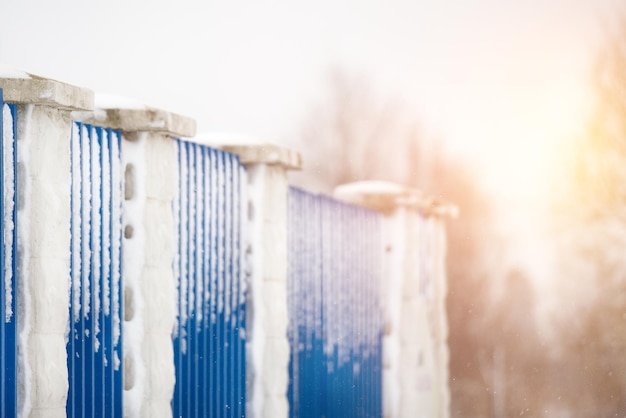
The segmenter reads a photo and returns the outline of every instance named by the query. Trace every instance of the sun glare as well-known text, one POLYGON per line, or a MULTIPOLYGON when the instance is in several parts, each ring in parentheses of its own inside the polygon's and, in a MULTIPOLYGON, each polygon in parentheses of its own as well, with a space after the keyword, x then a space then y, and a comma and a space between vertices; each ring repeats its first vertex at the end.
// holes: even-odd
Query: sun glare
POLYGON ((486 130, 486 150, 477 158, 483 163, 487 186, 498 196, 531 200, 544 200, 553 192, 554 182, 560 168, 560 159, 568 145, 583 129, 586 111, 585 91, 582 83, 569 82, 552 85, 541 91, 531 91, 512 98, 514 109, 504 109, 494 120, 486 130))

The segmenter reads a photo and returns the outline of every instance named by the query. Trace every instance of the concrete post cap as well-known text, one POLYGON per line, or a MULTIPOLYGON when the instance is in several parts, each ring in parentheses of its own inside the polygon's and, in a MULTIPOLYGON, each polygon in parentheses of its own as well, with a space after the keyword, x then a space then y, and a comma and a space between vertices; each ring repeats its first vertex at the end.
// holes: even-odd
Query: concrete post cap
POLYGON ((0 88, 3 92, 3 98, 5 102, 19 104, 32 104, 70 110, 92 110, 94 107, 94 94, 91 90, 84 88, 75 86, 6 67, 0 65, 0 88))
POLYGON ((395 183, 383 181, 361 181, 341 185, 335 188, 334 193, 334 197, 338 199, 375 210, 386 214, 390 214, 396 209, 402 207, 417 210, 428 216, 432 216, 456 218, 458 215, 458 208, 454 205, 434 196, 427 195, 419 190, 395 183))
POLYGON ((194 119, 171 112, 148 106, 136 100, 108 95, 96 94, 95 99, 95 110, 91 112, 74 112, 72 116, 75 120, 107 128, 117 129, 126 132, 160 132, 173 137, 193 137, 196 132, 196 123, 194 119))
POLYGON ((285 170, 300 170, 302 167, 302 157, 298 152, 289 148, 269 142, 264 141, 252 136, 237 134, 202 134, 191 140, 193 141, 238 155, 242 164, 246 165, 251 164, 262 164, 282 166, 285 170))

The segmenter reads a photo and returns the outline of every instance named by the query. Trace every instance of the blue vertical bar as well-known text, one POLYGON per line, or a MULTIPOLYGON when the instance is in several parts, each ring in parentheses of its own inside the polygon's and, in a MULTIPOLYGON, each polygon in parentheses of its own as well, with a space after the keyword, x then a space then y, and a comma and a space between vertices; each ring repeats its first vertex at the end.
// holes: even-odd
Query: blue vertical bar
POLYGON ((291 346, 289 402, 291 417, 318 417, 337 418, 346 416, 377 417, 382 415, 381 401, 382 359, 380 348, 382 335, 379 303, 380 255, 377 245, 380 239, 378 225, 380 214, 320 196, 316 196, 291 188, 288 218, 289 255, 288 292, 290 312, 289 338, 291 346), (318 260, 304 256, 310 249, 320 255, 318 260), (321 323, 319 330, 316 324, 318 317, 321 323), (301 236, 312 237, 307 240, 301 236))
POLYGON ((70 146, 71 182, 70 205, 71 209, 70 230, 70 332, 67 345, 69 386, 67 405, 67 417, 122 417, 123 410, 122 399, 123 384, 122 380, 121 291, 121 181, 120 136, 116 131, 73 122, 70 146))
POLYGON ((218 210, 219 205, 218 192, 218 151, 211 150, 211 252, 211 330, 210 353, 211 362, 210 375, 210 417, 217 417, 218 413, 218 387, 220 383, 219 379, 218 344, 218 313, 217 309, 218 301, 218 254, 217 250, 218 244, 219 215, 218 210))
POLYGON ((190 375, 192 366, 189 361, 190 339, 190 335, 192 331, 190 328, 189 307, 189 300, 191 291, 190 268, 189 245, 189 238, 191 233, 190 182, 191 176, 189 172, 191 167, 190 158, 189 143, 184 143, 185 155, 185 165, 187 168, 187 176, 184 180, 186 184, 185 205, 185 211, 187 214, 186 223, 184 227, 186 231, 185 236, 187 247, 187 251, 185 265, 185 270, 187 274, 183 276, 184 284, 187 290, 185 302, 186 312, 186 319, 184 319, 184 327, 185 332, 184 337, 185 350, 183 353, 184 358, 183 381, 183 391, 185 399, 184 417, 191 417, 192 408, 191 399, 190 375))
MULTIPOLYGON (((7 405, 10 401, 12 387, 8 382, 12 373, 10 366, 6 361, 6 353, 9 348, 9 337, 7 331, 7 326, 8 322, 5 317, 0 324, 0 393, 2 397, 0 399, 0 416, 5 416, 9 413, 7 405)), ((2 89, 0 89, 0 127, 0 149, 1 153, 0 164, 0 196, 5 196, 4 152, 6 148, 3 128, 4 110, 4 105, 2 93, 2 89)), ((5 315, 8 303, 7 298, 7 294, 1 289, 5 289, 7 279, 5 275, 5 259, 3 255, 0 260, 0 283, 0 318, 5 315)), ((3 202, 0 206, 0 237, 4 237, 5 229, 9 226, 4 224, 4 213, 5 209, 3 202)), ((6 250, 4 241, 1 244, 2 256, 6 250)))
MULTIPOLYGON (((0 325, 0 396, 2 396, 0 404, 0 416, 5 416, 9 413, 8 404, 12 395, 12 386, 9 382, 13 373, 9 364, 7 363, 6 354, 9 349, 8 320, 5 318, 8 301, 8 296, 4 290, 8 279, 5 275, 5 259, 3 255, 0 259, 0 277, 2 278, 0 292, 0 318, 3 318, 0 325)), ((4 154, 6 146, 5 139, 8 143, 8 138, 4 139, 4 105, 2 93, 2 89, 0 89, 0 128, 0 149, 1 153, 0 164, 0 196, 5 196, 5 181, 4 162, 4 154)), ((6 209, 3 202, 0 206, 0 237, 4 237, 5 228, 10 227, 4 223, 4 212, 6 209)), ((1 242, 2 254, 9 249, 5 248, 6 243, 1 242)))
POLYGON ((2 92, 0 88, 0 151, 0 192, 0 236, 2 248, 0 255, 0 274, 2 286, 0 290, 0 357, 0 416, 17 416, 17 335, 16 331, 17 315, 16 305, 17 275, 17 216, 16 199, 19 192, 17 182, 17 106, 3 103, 2 92), (7 124, 13 128, 10 132, 10 137, 3 136, 7 124), (11 212, 8 217, 10 221, 5 224, 7 212, 11 212), (7 198, 8 208, 5 204, 4 198, 7 198), (6 116, 10 120, 3 120, 6 116))
POLYGON ((178 192, 175 198, 174 209, 177 243, 177 256, 175 262, 175 279, 177 286, 177 316, 176 327, 173 339, 173 349, 175 365, 175 373, 176 379, 174 392, 172 400, 172 406, 173 416, 178 417, 182 416, 182 392, 180 389, 182 378, 182 370, 181 366, 182 360, 181 343, 180 345, 182 328, 181 320, 182 316, 181 289, 181 264, 182 262, 180 258, 182 241, 180 231, 180 212, 182 209, 182 195, 180 191, 182 187, 181 183, 183 180, 182 172, 181 147, 182 145, 180 141, 175 141, 178 165, 177 190, 178 192))
POLYGON ((210 178, 210 150, 205 147, 201 147, 203 164, 202 165, 203 203, 202 217, 203 233, 203 282, 204 292, 202 304, 202 311, 204 320, 202 331, 202 352, 203 356, 202 375, 202 401, 201 416, 205 417, 209 415, 210 381, 210 374, 209 374, 211 358, 209 353, 210 345, 211 320, 210 315, 210 254, 211 250, 210 231, 210 203, 211 197, 210 178))
POLYGON ((100 163, 95 167, 92 163, 92 195, 99 195, 100 205, 92 204, 92 228, 94 232, 98 231, 100 237, 99 241, 94 237, 92 251, 94 252, 92 290, 92 309, 94 321, 91 334, 93 335, 93 379, 94 383, 93 392, 93 416, 106 417, 104 410, 104 397, 105 393, 104 378, 104 358, 102 354, 105 349, 104 343, 105 329, 103 304, 104 300, 103 288, 104 284, 103 269, 105 260, 102 242, 103 238, 103 219, 104 191, 102 157, 103 133, 101 128, 92 127, 91 131, 93 147, 92 152, 92 161, 100 163))
POLYGON ((123 417, 123 393, 124 389, 123 376, 123 344, 124 336, 122 332, 122 323, 124 316, 122 268, 123 264, 122 237, 122 205, 123 195, 121 153, 121 134, 117 131, 110 131, 114 137, 111 148, 112 162, 111 172, 112 184, 112 207, 116 209, 112 214, 111 233, 113 243, 116 249, 112 262, 112 274, 114 279, 112 283, 112 297, 111 302, 113 318, 113 356, 112 368, 114 389, 113 410, 113 418, 119 418, 123 417))
MULTIPOLYGON (((107 411, 113 411, 113 398, 114 394, 113 381, 114 360, 112 355, 114 350, 113 337, 113 309, 111 305, 111 300, 113 296, 112 284, 113 280, 112 268, 113 252, 113 245, 103 245, 102 251, 101 274, 102 281, 101 286, 101 294, 103 294, 101 315, 102 333, 101 342, 103 399, 101 412, 103 417, 107 417, 107 411), (109 294, 109 301, 105 300, 109 294)), ((101 236, 104 242, 113 243, 112 217, 113 209, 113 187, 111 150, 113 139, 113 134, 107 130, 101 128, 101 157, 102 177, 101 236)))
POLYGON ((245 339, 239 336, 239 318, 245 316, 245 303, 240 303, 239 297, 241 274, 238 236, 241 232, 237 224, 240 220, 240 210, 236 207, 241 192, 237 174, 241 168, 238 159, 229 154, 199 145, 177 140, 179 172, 179 188, 175 208, 176 224, 179 231, 178 255, 175 271, 179 295, 178 326, 174 336, 175 364, 177 378, 172 406, 176 417, 228 417, 245 415, 245 392, 238 387, 245 388, 245 339))
POLYGON ((205 318, 203 313, 203 309, 205 294, 205 275, 204 271, 205 253, 204 230, 204 162, 202 148, 200 145, 195 144, 194 149, 196 164, 196 183, 197 187, 196 198, 196 246, 197 250, 196 259, 196 284, 197 288, 196 295, 196 344, 197 348, 196 387, 197 398, 196 405, 196 416, 201 417, 205 402, 204 393, 205 384, 204 379, 205 360, 204 341, 204 324, 205 318))
POLYGON ((216 388, 217 393, 218 411, 217 418, 224 418, 225 392, 225 387, 226 383, 225 374, 226 368, 224 358, 225 331, 224 308, 224 302, 225 291, 224 287, 225 281, 225 196, 224 152, 218 152, 218 213, 219 217, 218 222, 218 240, 217 244, 218 250, 218 338, 217 342, 218 344, 217 356, 219 382, 216 388))
POLYGON ((186 143, 187 147, 187 154, 189 162, 189 171, 188 182, 189 186, 188 203, 188 215, 189 223, 188 246, 189 273, 188 277, 189 289, 187 294, 188 318, 187 326, 188 336, 187 352, 188 368, 188 386, 189 400, 188 417, 196 417, 196 402, 197 398, 196 387, 196 331, 195 326, 196 318, 195 305, 196 283, 195 277, 196 275, 196 249, 195 230, 196 220, 195 205, 196 183, 196 171, 194 147, 192 143, 186 143))

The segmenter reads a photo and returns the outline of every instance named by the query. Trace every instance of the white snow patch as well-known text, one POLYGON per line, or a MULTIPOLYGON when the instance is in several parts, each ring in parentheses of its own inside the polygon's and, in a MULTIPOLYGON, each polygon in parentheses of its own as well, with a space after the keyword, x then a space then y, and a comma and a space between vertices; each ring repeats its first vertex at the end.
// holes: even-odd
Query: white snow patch
POLYGON ((92 144, 91 151, 91 173, 92 183, 91 227, 92 243, 92 249, 93 255, 91 259, 92 263, 92 274, 91 295, 87 295, 93 298, 93 331, 94 351, 98 353, 100 344, 98 337, 100 330, 100 322, 101 298, 100 292, 101 270, 101 260, 103 249, 101 238, 101 234, 102 220, 100 215, 102 206, 101 193, 102 188, 101 184, 102 178, 101 172, 102 168, 100 157, 101 151, 95 127, 92 127, 90 138, 92 144))
POLYGON ((111 189, 112 185, 111 180, 111 166, 112 162, 110 156, 110 142, 115 140, 112 133, 110 136, 108 130, 103 130, 101 143, 102 161, 102 190, 103 196, 102 219, 103 231, 102 240, 102 249, 106 255, 103 257, 102 274, 102 288, 103 292, 102 297, 103 298, 102 305, 103 312, 106 316, 110 315, 111 309, 111 305, 110 301, 111 295, 110 283, 111 271, 111 262, 113 256, 111 238, 111 224, 112 196, 111 189))
POLYGON ((112 95, 108 94, 95 94, 95 108, 100 109, 125 109, 144 110, 148 107, 146 105, 138 100, 121 96, 112 95))
MULTIPOLYGON (((111 204, 112 212, 111 210, 112 235, 111 239, 112 255, 111 263, 112 277, 111 289, 112 295, 111 299, 113 320, 113 339, 114 347, 118 346, 121 334, 122 314, 120 295, 121 294, 122 248, 122 214, 123 190, 121 172, 122 168, 120 152, 120 145, 121 139, 119 133, 113 131, 111 135, 111 177, 112 187, 111 204)), ((120 361, 115 351, 115 370, 119 370, 120 361)))
POLYGON ((269 145, 270 143, 252 135, 235 133, 204 133, 196 135, 194 138, 190 138, 187 140, 214 148, 219 148, 225 145, 269 145))
POLYGON ((3 219, 2 219, 4 230, 3 238, 4 260, 5 310, 5 323, 10 322, 13 315, 13 294, 12 290, 13 282, 13 260, 14 232, 15 228, 13 216, 16 195, 15 190, 14 155, 15 140, 13 130, 13 116, 9 106, 5 104, 2 111, 3 123, 3 139, 2 147, 4 192, 3 201, 3 219))
POLYGON ((261 286, 263 282, 263 229, 264 225, 263 200, 265 189, 266 165, 253 166, 248 172, 249 178, 249 198, 254 208, 255 218, 250 224, 250 238, 253 251, 251 257, 252 264, 250 281, 251 298, 256 304, 250 327, 252 331, 247 335, 249 339, 246 345, 246 350, 251 361, 248 367, 253 371, 252 378, 252 384, 249 397, 247 401, 253 417, 263 417, 263 400, 264 396, 262 371, 266 339, 264 325, 263 295, 261 286))
POLYGON ((44 99, 52 98, 53 94, 52 90, 48 89, 46 90, 45 90, 39 94, 39 98, 44 99))
MULTIPOLYGON (((122 266, 125 290, 134 314, 132 318, 123 322, 123 350, 124 368, 134 377, 134 386, 124 392, 124 416, 140 416, 143 403, 148 390, 147 371, 142 350, 145 334, 144 302, 141 286, 141 278, 145 260, 145 248, 146 242, 144 222, 144 215, 146 199, 145 177, 147 172, 145 157, 147 137, 146 133, 140 133, 138 139, 134 141, 122 141, 122 168, 131 163, 134 167, 134 177, 132 181, 133 195, 131 199, 122 201, 122 195, 114 196, 114 208, 118 207, 117 202, 122 202, 123 210, 113 214, 114 222, 122 215, 123 225, 133 226, 133 232, 132 238, 123 238, 123 262, 122 266)), ((119 368, 121 360, 114 354, 114 365, 119 368)), ((113 305, 114 315, 117 316, 115 306, 116 290, 114 289, 113 305)), ((124 168, 118 170, 114 164, 113 173, 123 172, 124 168)), ((114 226, 113 232, 122 231, 114 226)), ((114 285, 119 282, 119 278, 115 278, 114 285)))
POLYGON ((166 122, 164 119, 161 119, 150 122, 149 124, 148 124, 150 128, 161 129, 161 128, 165 128, 166 122))
POLYGON ((408 187, 396 183, 384 181, 372 180, 374 181, 362 181, 341 185, 335 188, 335 194, 341 196, 359 194, 383 194, 390 195, 410 193, 414 193, 417 191, 408 187))
MULTIPOLYGON (((80 215, 83 223, 82 232, 82 265, 83 273, 81 277, 82 281, 82 299, 81 304, 83 317, 87 319, 91 306, 91 285, 90 281, 91 269, 91 261, 90 234, 91 227, 90 210, 92 205, 90 164, 83 161, 82 168, 82 209, 80 215)), ((81 154, 83 159, 90 158, 91 154, 90 145, 89 134, 87 126, 81 125, 81 154)))
POLYGON ((11 79, 31 79, 32 77, 28 73, 8 66, 0 63, 0 78, 11 79))
POLYGON ((80 251, 82 241, 82 237, 80 225, 81 215, 81 188, 82 181, 80 163, 80 132, 78 124, 72 123, 72 139, 71 143, 72 153, 71 164, 72 180, 71 191, 72 201, 71 203, 72 257, 71 263, 72 267, 71 275, 72 293, 72 307, 73 317, 71 318, 76 324, 80 319, 80 313, 81 301, 80 296, 82 267, 80 251))
MULTIPOLYGON (((23 205, 18 208, 18 217, 17 226, 19 231, 18 238, 18 291, 21 296, 23 303, 18 304, 21 327, 19 331, 18 360, 18 368, 21 372, 18 379, 18 403, 20 407, 18 417, 29 417, 32 408, 31 392, 33 381, 31 365, 27 357, 29 350, 29 337, 31 333, 31 310, 27 308, 31 306, 31 295, 29 283, 29 271, 27 261, 30 257, 28 238, 30 236, 29 229, 30 199, 24 199, 23 205)), ((18 164, 23 167, 29 167, 29 148, 31 144, 30 131, 32 114, 34 105, 27 105, 24 111, 20 113, 18 120, 18 136, 21 140, 17 142, 18 150, 18 164)), ((31 189, 31 180, 26 172, 17 179, 21 181, 20 192, 26 197, 31 189)))

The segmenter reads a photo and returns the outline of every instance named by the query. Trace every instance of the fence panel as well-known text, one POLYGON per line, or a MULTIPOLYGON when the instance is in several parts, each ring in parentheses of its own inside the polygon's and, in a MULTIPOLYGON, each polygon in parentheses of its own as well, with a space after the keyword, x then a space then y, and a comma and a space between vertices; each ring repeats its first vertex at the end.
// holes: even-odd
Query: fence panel
POLYGON ((237 156, 200 145, 178 140, 179 184, 174 210, 178 241, 178 251, 174 267, 178 293, 178 309, 174 337, 174 350, 176 370, 176 383, 173 402, 173 411, 175 417, 245 417, 245 317, 246 313, 244 276, 242 269, 241 239, 242 205, 242 169, 237 156))
POLYGON ((291 188, 289 195, 288 220, 288 243, 289 253, 288 294, 290 314, 289 335, 291 349, 289 399, 291 417, 382 417, 382 316, 380 304, 381 256, 380 215, 371 211, 291 188))
POLYGON ((70 330, 67 347, 68 357, 69 389, 67 405, 67 416, 71 418, 98 417, 123 417, 122 349, 121 320, 122 311, 121 262, 122 223, 121 219, 122 197, 121 158, 120 154, 121 136, 119 132, 80 123, 73 123, 71 143, 71 243, 70 330))
POLYGON ((16 138, 17 110, 16 106, 4 103, 2 97, 2 92, 0 88, 0 108, 2 112, 0 116, 0 149, 2 153, 0 160, 0 190, 2 198, 0 206, 0 236, 2 240, 0 256, 0 275, 2 283, 0 290, 0 310, 2 317, 0 325, 0 417, 8 417, 17 416, 17 343, 16 290, 17 234, 16 230, 17 212, 16 202, 17 192, 17 145, 16 138))

